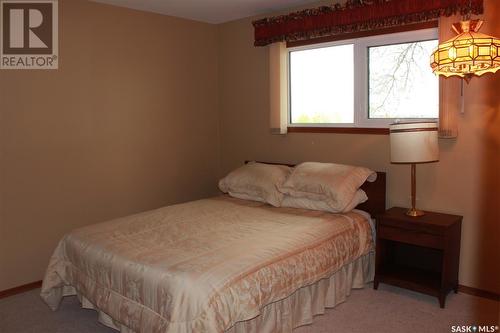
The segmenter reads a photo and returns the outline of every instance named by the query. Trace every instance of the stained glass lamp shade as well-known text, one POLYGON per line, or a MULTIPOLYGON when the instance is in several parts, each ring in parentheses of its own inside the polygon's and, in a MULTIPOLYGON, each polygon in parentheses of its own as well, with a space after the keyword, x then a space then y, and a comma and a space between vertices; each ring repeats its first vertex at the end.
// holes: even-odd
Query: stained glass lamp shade
POLYGON ((453 30, 458 34, 455 37, 440 44, 435 52, 431 55, 431 68, 435 74, 447 77, 452 76, 458 76, 463 78, 468 82, 473 75, 480 76, 486 73, 494 73, 500 69, 500 39, 484 34, 478 32, 483 23, 483 20, 469 20, 453 24, 453 30))

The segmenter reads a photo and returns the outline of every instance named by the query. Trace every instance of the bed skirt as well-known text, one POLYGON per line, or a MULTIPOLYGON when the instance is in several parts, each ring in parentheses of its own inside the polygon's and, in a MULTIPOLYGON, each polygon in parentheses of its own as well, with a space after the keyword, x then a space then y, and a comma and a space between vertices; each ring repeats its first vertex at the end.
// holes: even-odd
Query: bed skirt
MULTIPOLYGON (((311 285, 300 288, 288 297, 279 301, 269 304, 261 309, 260 315, 250 320, 239 322, 225 332, 227 333, 289 333, 298 327, 312 323, 315 315, 324 314, 326 308, 332 308, 346 300, 352 289, 361 289, 369 282, 373 281, 374 273, 374 252, 371 252, 345 265, 329 277, 321 280, 311 285)), ((124 333, 135 333, 126 326, 115 320, 105 313, 101 311, 85 297, 79 293, 72 286, 64 286, 63 296, 77 295, 83 308, 96 310, 98 314, 98 320, 103 324, 124 333)))

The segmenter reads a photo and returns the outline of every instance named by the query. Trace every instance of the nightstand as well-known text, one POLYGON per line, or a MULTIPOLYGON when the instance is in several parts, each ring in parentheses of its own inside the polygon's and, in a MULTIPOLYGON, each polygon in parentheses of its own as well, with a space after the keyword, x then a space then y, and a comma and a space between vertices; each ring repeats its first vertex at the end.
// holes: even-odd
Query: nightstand
POLYGON ((377 289, 380 282, 389 284, 438 297, 441 308, 444 308, 446 295, 453 289, 456 294, 458 287, 458 278, 462 216, 430 212, 420 217, 412 217, 405 215, 407 208, 394 207, 376 217, 377 232, 376 247, 376 265, 374 283, 374 289, 377 289))

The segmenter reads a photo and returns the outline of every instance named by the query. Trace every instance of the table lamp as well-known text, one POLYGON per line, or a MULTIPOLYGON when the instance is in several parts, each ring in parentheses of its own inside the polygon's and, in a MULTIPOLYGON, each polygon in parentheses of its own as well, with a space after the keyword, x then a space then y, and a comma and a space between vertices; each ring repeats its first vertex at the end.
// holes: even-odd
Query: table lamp
POLYGON ((406 214, 410 216, 416 217, 424 215, 423 211, 416 209, 416 163, 424 163, 437 162, 439 159, 438 136, 438 127, 436 122, 427 121, 425 122, 417 122, 395 123, 390 125, 391 163, 400 164, 411 164, 411 207, 406 214))

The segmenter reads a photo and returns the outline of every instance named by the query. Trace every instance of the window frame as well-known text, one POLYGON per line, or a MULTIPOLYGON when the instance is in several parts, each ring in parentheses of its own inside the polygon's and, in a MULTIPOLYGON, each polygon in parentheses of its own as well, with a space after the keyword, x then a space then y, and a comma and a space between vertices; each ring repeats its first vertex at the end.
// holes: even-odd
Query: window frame
POLYGON ((338 39, 331 41, 324 41, 317 43, 310 43, 294 46, 287 47, 287 74, 288 78, 287 97, 287 125, 290 132, 326 132, 330 132, 350 133, 387 134, 388 125, 398 120, 405 121, 435 121, 439 118, 388 118, 384 119, 376 118, 369 118, 369 83, 368 79, 369 61, 369 47, 380 46, 431 40, 439 38, 438 29, 436 25, 423 28, 398 32, 382 33, 355 38, 343 39, 338 39), (291 117, 292 107, 291 103, 292 99, 291 92, 291 63, 290 58, 292 52, 320 48, 343 45, 353 44, 354 54, 354 85, 353 89, 354 95, 354 123, 291 123, 291 117))

